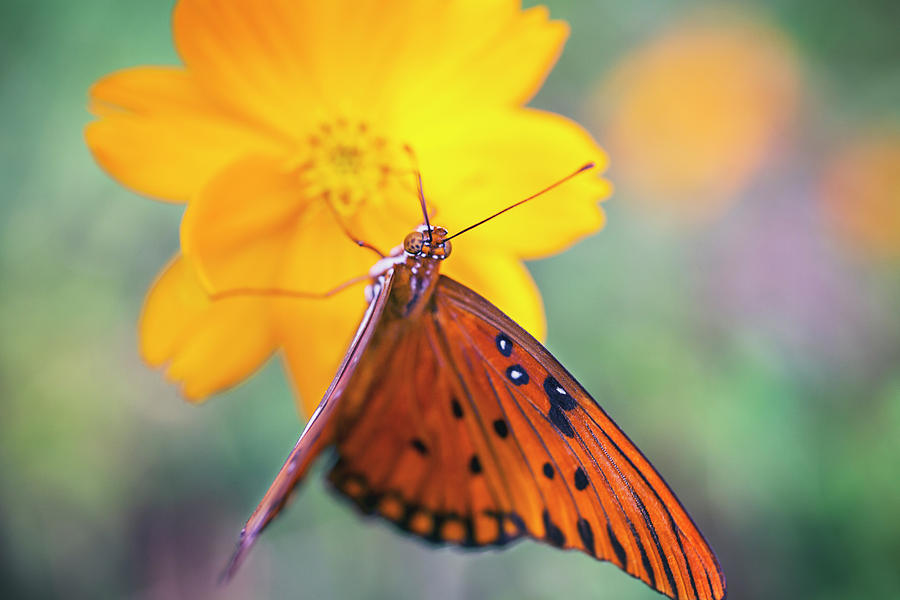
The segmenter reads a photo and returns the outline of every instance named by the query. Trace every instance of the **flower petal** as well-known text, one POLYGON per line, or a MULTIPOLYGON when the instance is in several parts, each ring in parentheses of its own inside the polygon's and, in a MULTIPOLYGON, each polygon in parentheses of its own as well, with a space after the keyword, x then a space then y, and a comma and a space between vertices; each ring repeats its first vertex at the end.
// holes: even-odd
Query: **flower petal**
MULTIPOLYGON (((390 69, 382 69, 378 76, 384 90, 398 90, 389 98, 390 110, 402 121, 416 121, 421 127, 436 119, 446 119, 447 113, 466 113, 474 109, 520 106, 530 100, 540 87, 559 55, 568 33, 568 25, 561 21, 548 21, 548 10, 543 5, 522 11, 519 2, 498 1, 478 2, 441 2, 423 3, 425 8, 404 34, 408 41, 402 46, 390 69)), ((390 43, 376 38, 369 43, 396 51, 390 43)), ((396 10, 408 14, 410 7, 405 6, 396 10)), ((391 35, 391 28, 386 28, 378 33, 391 35)))
POLYGON ((417 144, 428 197, 438 208, 435 220, 453 233, 543 189, 590 161, 596 164, 596 169, 578 176, 555 189, 465 234, 456 245, 476 240, 478 245, 493 246, 526 258, 541 257, 564 249, 582 237, 602 227, 604 216, 597 203, 607 197, 611 190, 610 184, 597 176, 607 165, 606 155, 583 129, 568 119, 551 113, 528 109, 515 111, 477 113, 462 123, 448 124, 422 137, 417 144))
POLYGON ((281 268, 281 258, 285 253, 295 225, 301 217, 306 203, 299 194, 298 182, 287 169, 281 168, 276 161, 263 157, 247 157, 227 167, 205 187, 185 211, 181 227, 182 251, 196 265, 202 281, 209 291, 220 291, 248 287, 264 288, 276 285, 281 268))
POLYGON ((85 134, 87 143, 99 164, 112 176, 138 192, 170 201, 185 201, 195 194, 211 175, 241 155, 259 152, 275 152, 283 146, 277 139, 248 127, 210 103, 196 85, 189 74, 182 69, 165 67, 139 67, 114 73, 98 81, 90 90, 91 111, 100 118, 86 126, 85 134))
POLYGON ((410 0, 391 2, 347 0, 324 2, 277 0, 182 0, 176 7, 173 20, 175 42, 182 59, 206 89, 251 120, 299 135, 326 110, 398 115, 405 121, 412 112, 431 118, 450 109, 458 113, 476 106, 514 106, 525 102, 536 92, 558 55, 569 29, 564 22, 550 22, 543 6, 521 11, 518 2, 500 1, 455 2, 410 0))
POLYGON ((511 255, 483 249, 473 245, 468 252, 458 252, 454 249, 453 254, 442 264, 442 272, 472 289, 497 307, 539 340, 546 339, 546 321, 540 293, 530 274, 522 262, 511 255))
POLYGON ((248 157, 228 167, 206 187, 187 208, 182 224, 181 235, 183 252, 197 267, 203 282, 211 292, 246 288, 276 288, 281 290, 321 293, 353 277, 365 274, 377 257, 354 244, 342 231, 332 212, 324 202, 305 200, 297 171, 266 157, 248 157))
POLYGON ((281 302, 277 311, 279 330, 282 336, 285 364, 295 387, 299 411, 308 416, 312 414, 333 378, 342 359, 349 347, 354 333, 365 311, 366 306, 361 284, 325 300, 300 300, 291 303, 281 302))
POLYGON ((182 384, 182 392, 190 401, 199 401, 211 394, 238 383, 258 369, 275 349, 275 340, 265 301, 257 298, 236 298, 210 302, 195 275, 179 255, 162 272, 148 293, 139 323, 140 348, 143 358, 152 366, 168 365, 166 374, 169 379, 182 384))
MULTIPOLYGON (((288 2, 281 0, 182 0, 176 5, 173 16, 173 30, 176 47, 185 64, 203 87, 225 104, 258 124, 280 131, 301 132, 306 129, 308 108, 320 103, 316 98, 315 68, 310 63, 316 60, 305 48, 309 37, 324 34, 340 37, 340 29, 336 26, 320 32, 321 26, 306 13, 315 11, 320 2, 288 2)), ((331 52, 340 47, 338 39, 333 38, 331 52)))

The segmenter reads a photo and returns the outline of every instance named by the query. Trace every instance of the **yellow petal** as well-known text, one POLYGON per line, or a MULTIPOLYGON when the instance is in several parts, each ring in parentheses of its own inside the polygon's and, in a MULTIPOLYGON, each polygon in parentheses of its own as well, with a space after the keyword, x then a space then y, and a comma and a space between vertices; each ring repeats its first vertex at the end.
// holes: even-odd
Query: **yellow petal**
POLYGON ((472 246, 459 252, 454 245, 453 254, 442 264, 443 273, 469 287, 496 306, 536 338, 543 341, 546 337, 546 322, 540 293, 524 264, 513 256, 472 246))
MULTIPOLYGON (((399 116, 398 121, 416 122, 420 126, 429 126, 434 119, 443 120, 449 115, 489 107, 509 107, 524 104, 537 92, 560 53, 568 33, 568 25, 560 21, 549 21, 547 8, 540 6, 522 11, 518 2, 501 1, 447 2, 418 2, 410 0, 407 6, 397 6, 395 12, 408 13, 412 5, 423 5, 417 18, 403 35, 406 43, 379 39, 393 32, 390 27, 369 34, 379 36, 370 42, 400 54, 391 59, 391 68, 379 71, 384 90, 395 90, 385 110, 399 116)), ((397 20, 396 14, 386 14, 384 20, 397 20)))
POLYGON ((297 393, 298 409, 307 416, 312 414, 334 376, 347 350, 366 307, 362 284, 344 291, 326 300, 301 300, 293 302, 281 301, 277 310, 279 331, 282 337, 285 364, 297 393))
POLYGON ((327 111, 395 115, 407 120, 412 113, 434 117, 447 111, 464 112, 477 105, 508 106, 525 102, 536 92, 560 51, 569 28, 562 22, 549 22, 545 7, 520 10, 518 3, 505 0, 458 2, 403 0, 392 2, 334 0, 327 2, 280 0, 183 0, 176 6, 173 24, 176 45, 183 60, 205 88, 230 107, 263 126, 299 134, 327 111))
POLYGON ((427 197, 438 208, 434 220, 453 233, 543 189, 589 162, 596 163, 596 169, 579 175, 557 188, 467 233, 454 244, 458 246, 474 240, 479 245, 491 246, 527 258, 539 257, 562 250, 584 236, 594 232, 602 226, 605 218, 597 203, 609 196, 611 185, 597 175, 606 167, 607 157, 587 133, 574 122, 555 114, 529 109, 514 111, 477 113, 461 123, 448 124, 421 137, 415 148, 420 154, 427 197))
POLYGON ((275 138, 248 127, 210 103, 196 85, 189 74, 182 69, 165 67, 139 67, 114 73, 98 81, 90 90, 91 111, 100 119, 89 124, 85 131, 86 141, 99 164, 112 176, 135 191, 161 199, 173 201, 185 201, 197 192, 211 175, 241 155, 257 152, 277 152, 282 146, 275 138))
MULTIPOLYGON (((319 35, 318 26, 308 13, 315 10, 319 2, 289 2, 282 0, 182 0, 176 5, 173 17, 173 30, 176 47, 185 64, 201 85, 222 103, 259 126, 298 133, 305 129, 308 110, 319 102, 314 67, 308 63, 316 60, 306 49, 307 37, 319 35)), ((334 36, 331 53, 340 47, 340 30, 336 25, 322 32, 334 36)))
POLYGON ((236 298, 210 302, 200 286, 196 277, 181 257, 176 257, 162 272, 148 293, 139 323, 140 347, 142 356, 152 366, 167 365, 166 374, 170 380, 181 383, 183 393, 190 401, 199 401, 211 394, 238 383, 254 372, 275 349, 275 341, 265 301, 255 298, 236 298))
POLYGON ((306 203, 301 194, 297 177, 273 160, 263 157, 247 157, 227 167, 204 188, 185 212, 181 228, 182 251, 195 265, 208 291, 220 291, 246 287, 262 288, 275 286, 278 282, 282 261, 297 223, 302 217, 306 203))
POLYGON ((310 202, 304 199, 299 177, 295 171, 265 157, 248 157, 227 168, 207 186, 189 206, 183 220, 181 234, 183 253, 198 267, 201 277, 211 292, 247 288, 268 288, 315 293, 324 292, 354 276, 364 275, 377 258, 375 254, 357 246, 345 235, 328 206, 320 200, 310 202))
MULTIPOLYGON (((323 203, 314 203, 305 213, 302 220, 298 225, 283 260, 283 268, 280 274, 280 285, 293 289, 317 292, 329 290, 353 278, 365 276, 371 267, 379 258, 377 254, 352 242, 341 229, 330 210, 323 203)), ((394 238, 394 246, 402 241, 402 237, 394 238)), ((390 248, 381 248, 384 252, 390 248)), ((361 291, 357 296, 362 297, 361 291)))

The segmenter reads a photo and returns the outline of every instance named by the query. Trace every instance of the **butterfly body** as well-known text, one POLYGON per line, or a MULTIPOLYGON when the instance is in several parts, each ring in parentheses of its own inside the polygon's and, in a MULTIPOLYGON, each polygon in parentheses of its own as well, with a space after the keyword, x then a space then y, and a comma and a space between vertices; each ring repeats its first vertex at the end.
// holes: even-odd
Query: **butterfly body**
POLYGON ((403 252, 375 268, 369 307, 341 367, 280 473, 246 526, 227 574, 231 575, 259 533, 279 511, 316 456, 332 445, 338 457, 328 476, 332 485, 365 513, 380 516, 405 531, 431 542, 474 548, 502 546, 525 536, 611 562, 672 598, 722 599, 726 583, 714 554, 677 499, 649 462, 589 395, 543 346, 484 298, 440 273, 440 264, 451 253, 444 229, 422 226, 404 241, 403 252))

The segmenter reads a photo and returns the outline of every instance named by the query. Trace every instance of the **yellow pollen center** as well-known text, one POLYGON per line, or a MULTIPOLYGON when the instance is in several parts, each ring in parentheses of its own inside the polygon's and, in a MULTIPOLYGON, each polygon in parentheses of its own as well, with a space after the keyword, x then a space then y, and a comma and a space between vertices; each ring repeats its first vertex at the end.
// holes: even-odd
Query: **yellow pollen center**
POLYGON ((376 133, 365 122, 352 122, 345 119, 338 119, 333 122, 322 123, 308 136, 308 153, 299 170, 301 181, 309 198, 317 198, 329 202, 342 218, 351 217, 364 206, 379 206, 390 193, 395 195, 403 189, 408 190, 412 180, 410 158, 404 154, 401 146, 376 133))

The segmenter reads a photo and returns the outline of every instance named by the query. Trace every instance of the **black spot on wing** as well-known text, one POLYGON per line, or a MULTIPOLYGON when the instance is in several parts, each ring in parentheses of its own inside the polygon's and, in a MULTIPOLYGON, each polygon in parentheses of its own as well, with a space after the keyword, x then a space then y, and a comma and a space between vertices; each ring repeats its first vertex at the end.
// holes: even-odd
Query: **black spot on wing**
POLYGON ((565 543, 565 537, 561 529, 553 523, 553 522, 547 509, 543 510, 543 520, 545 528, 545 539, 550 543, 561 548, 565 543))
POLYGON ((567 437, 574 437, 574 431, 568 418, 559 405, 553 404, 548 412, 548 416, 553 425, 564 435, 567 437))
POLYGON ((586 473, 582 467, 578 467, 574 474, 574 484, 577 490, 581 491, 585 489, 588 485, 588 479, 586 473))
POLYGON ((447 515, 440 513, 434 513, 432 520, 432 528, 429 534, 423 536, 428 541, 437 544, 442 543, 444 539, 441 532, 445 522, 447 519, 447 515))
POLYGON ((549 462, 545 462, 543 466, 543 473, 547 479, 553 479, 555 473, 555 469, 553 467, 549 462))
POLYGON ((507 518, 511 521, 516 528, 519 534, 524 534, 526 531, 526 525, 523 519, 515 512, 511 512, 507 514, 507 518))
POLYGON ((617 537, 611 526, 607 522, 607 533, 610 539, 614 551, 619 562, 623 569, 627 570, 628 562, 627 555, 624 548, 617 537))
POLYGON ((476 546, 475 535, 475 530, 474 521, 471 516, 467 516, 462 519, 465 532, 465 538, 463 545, 467 547, 472 547, 476 546))
POLYGON ((410 443, 413 448, 420 454, 424 456, 428 454, 428 448, 420 438, 413 438, 410 443))
POLYGON ((451 400, 451 408, 453 416, 458 419, 461 419, 464 415, 462 406, 456 397, 451 400))
POLYGON ((417 504, 413 503, 410 503, 405 505, 402 516, 395 522, 401 529, 412 532, 410 525, 411 521, 419 514, 426 515, 427 517, 427 512, 417 504))
POLYGON ((544 381, 543 388, 549 399, 552 405, 559 406, 562 410, 567 411, 574 409, 577 405, 574 399, 566 391, 556 379, 552 376, 548 376, 544 381))
POLYGON ((505 334, 501 332, 496 336, 495 340, 498 351, 505 357, 509 357, 512 353, 513 345, 511 339, 505 334))
POLYGON ((497 435, 502 438, 506 438, 509 433, 509 429, 507 424, 505 420, 501 419, 498 419, 493 422, 493 427, 497 435))
POLYGON ((595 544, 592 529, 589 522, 585 518, 580 518, 577 523, 577 529, 583 545, 590 555, 595 555, 595 544))
POLYGON ((494 541, 488 543, 498 546, 502 546, 518 539, 527 531, 526 526, 522 518, 516 512, 505 512, 487 510, 482 513, 497 520, 498 536, 494 541), (510 532, 505 525, 507 521, 512 525, 514 531, 510 532))
POLYGON ((368 490, 357 502, 360 511, 366 514, 370 514, 374 511, 382 497, 382 494, 372 490, 368 490))
POLYGON ((521 365, 516 364, 507 368, 506 373, 507 378, 515 385, 519 386, 527 384, 529 381, 529 375, 521 365))
POLYGON ((472 474, 478 474, 482 472, 482 466, 479 458, 477 454, 476 454, 471 457, 469 464, 469 469, 472 474))

